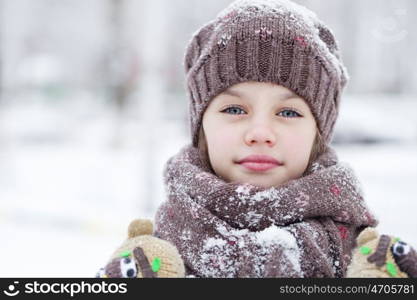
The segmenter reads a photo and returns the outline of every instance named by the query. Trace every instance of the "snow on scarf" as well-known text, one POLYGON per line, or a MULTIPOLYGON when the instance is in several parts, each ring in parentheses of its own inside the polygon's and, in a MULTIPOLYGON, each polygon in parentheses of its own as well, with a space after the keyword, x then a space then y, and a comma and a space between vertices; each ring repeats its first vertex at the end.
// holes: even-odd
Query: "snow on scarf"
POLYGON ((176 245, 186 265, 187 275, 202 277, 344 277, 357 236, 365 226, 376 226, 377 222, 369 211, 364 201, 359 183, 352 171, 347 165, 339 163, 335 151, 330 147, 315 161, 302 178, 290 181, 277 187, 265 188, 249 184, 226 182, 214 174, 201 162, 197 148, 187 145, 176 155, 168 160, 164 172, 164 178, 168 198, 159 208, 155 217, 155 235, 176 245))

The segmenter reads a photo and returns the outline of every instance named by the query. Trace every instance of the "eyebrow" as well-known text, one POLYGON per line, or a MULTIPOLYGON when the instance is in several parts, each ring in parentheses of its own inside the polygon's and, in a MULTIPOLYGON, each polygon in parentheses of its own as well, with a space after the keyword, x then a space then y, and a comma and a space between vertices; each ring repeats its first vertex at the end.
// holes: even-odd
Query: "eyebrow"
MULTIPOLYGON (((231 90, 233 89, 228 89, 223 92, 226 95, 242 98, 245 98, 245 96, 241 93, 239 91, 231 90)), ((284 94, 283 98, 279 98, 283 101, 293 98, 299 97, 298 95, 290 91, 284 94)))

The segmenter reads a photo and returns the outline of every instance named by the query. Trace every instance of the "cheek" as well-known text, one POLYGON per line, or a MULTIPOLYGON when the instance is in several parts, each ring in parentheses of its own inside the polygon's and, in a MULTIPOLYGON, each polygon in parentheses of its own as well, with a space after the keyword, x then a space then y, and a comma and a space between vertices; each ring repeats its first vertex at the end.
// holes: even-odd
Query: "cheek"
POLYGON ((292 162, 293 161, 297 161, 301 162, 308 161, 312 147, 313 141, 313 137, 307 135, 303 135, 290 135, 283 137, 282 142, 284 145, 287 158, 293 158, 292 162))
POLYGON ((210 133, 206 135, 209 159, 212 167, 217 175, 220 176, 226 180, 229 178, 227 168, 232 160, 234 155, 234 149, 236 149, 235 145, 236 133, 231 131, 224 128, 218 128, 217 130, 210 133))
POLYGON ((214 150, 222 152, 226 152, 228 146, 231 146, 235 144, 238 138, 238 134, 237 134, 236 130, 231 129, 226 127, 226 126, 216 128, 212 128, 213 130, 209 133, 207 133, 207 137, 209 149, 212 148, 212 150, 214 150))

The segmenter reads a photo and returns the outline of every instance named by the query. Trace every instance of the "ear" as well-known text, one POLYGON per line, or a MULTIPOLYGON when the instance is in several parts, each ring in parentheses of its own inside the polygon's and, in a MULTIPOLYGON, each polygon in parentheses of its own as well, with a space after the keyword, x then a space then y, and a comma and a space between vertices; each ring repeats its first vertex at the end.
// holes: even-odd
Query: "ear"
POLYGON ((152 235, 153 231, 153 225, 151 221, 146 219, 134 219, 130 224, 128 228, 128 238, 131 238, 142 235, 152 235))
POLYGON ((379 234, 376 229, 371 227, 367 227, 361 232, 357 238, 357 242, 358 246, 360 246, 366 243, 371 240, 378 238, 379 234))

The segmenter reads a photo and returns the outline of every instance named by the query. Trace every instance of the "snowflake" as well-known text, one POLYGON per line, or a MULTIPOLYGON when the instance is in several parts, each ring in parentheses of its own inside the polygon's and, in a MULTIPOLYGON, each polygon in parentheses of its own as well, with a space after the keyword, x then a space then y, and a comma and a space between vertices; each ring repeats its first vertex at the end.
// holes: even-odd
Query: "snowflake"
POLYGON ((225 33, 221 35, 219 40, 217 44, 218 45, 220 49, 222 49, 226 48, 227 45, 232 36, 231 35, 230 33, 225 33))
POLYGON ((261 30, 256 30, 255 33, 257 35, 259 35, 260 39, 264 41, 265 41, 271 38, 272 36, 272 30, 269 29, 265 26, 263 26, 259 29, 261 30))

